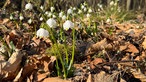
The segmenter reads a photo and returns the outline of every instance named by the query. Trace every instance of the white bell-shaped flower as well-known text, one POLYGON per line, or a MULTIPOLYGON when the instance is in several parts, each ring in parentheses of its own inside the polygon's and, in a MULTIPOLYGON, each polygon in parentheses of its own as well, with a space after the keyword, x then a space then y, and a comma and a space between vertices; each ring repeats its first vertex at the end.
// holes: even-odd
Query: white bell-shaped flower
POLYGON ((28 22, 30 25, 32 23, 32 19, 29 19, 28 22))
POLYGON ((53 18, 49 18, 51 19, 48 19, 46 23, 47 23, 50 28, 56 28, 57 24, 56 22, 53 18))
POLYGON ((85 13, 87 10, 86 6, 83 10, 84 10, 85 13))
POLYGON ((25 6, 25 10, 32 10, 33 8, 32 4, 31 3, 27 3, 25 6))
POLYGON ((81 14, 82 12, 82 10, 78 10, 78 14, 81 14))
POLYGON ((59 14, 60 19, 63 15, 63 12, 61 11, 59 14))
POLYGON ((36 32, 37 37, 48 37, 49 36, 49 32, 43 28, 39 28, 41 29, 37 30, 37 34, 36 32))
POLYGON ((111 19, 109 17, 106 21, 106 23, 111 23, 111 19))
POLYGON ((81 5, 81 9, 84 9, 86 7, 83 5, 81 5))
POLYGON ((52 13, 55 9, 56 8, 52 7, 50 9, 52 13))
POLYGON ((44 8, 41 4, 40 9, 43 10, 44 10, 44 8))
POLYGON ((56 18, 56 15, 53 14, 52 17, 55 18, 56 18))
POLYGON ((10 16, 10 20, 13 20, 14 18, 11 14, 10 16))
POLYGON ((48 15, 46 16, 51 17, 53 14, 50 12, 48 12, 48 15))
POLYGON ((19 18, 21 20, 21 22, 24 18, 21 14, 19 18))
POLYGON ((113 6, 114 5, 114 1, 111 1, 110 4, 110 6, 113 6))
POLYGON ((71 28, 71 30, 74 26, 74 22, 73 24, 70 20, 67 20, 63 25, 63 29, 67 31, 68 30, 71 28))
POLYGON ((46 11, 45 14, 48 15, 49 13, 50 12, 46 11))
POLYGON ((66 15, 63 15, 62 18, 62 20, 66 20, 67 16, 66 18, 66 15))
POLYGON ((43 21, 43 17, 40 17, 40 21, 43 21))
POLYGON ((73 12, 73 10, 71 8, 67 10, 67 14, 72 14, 73 12))
POLYGON ((92 13, 92 9, 90 7, 88 10, 89 13, 92 13))
POLYGON ((89 17, 90 19, 91 15, 89 13, 86 15, 88 19, 89 17))

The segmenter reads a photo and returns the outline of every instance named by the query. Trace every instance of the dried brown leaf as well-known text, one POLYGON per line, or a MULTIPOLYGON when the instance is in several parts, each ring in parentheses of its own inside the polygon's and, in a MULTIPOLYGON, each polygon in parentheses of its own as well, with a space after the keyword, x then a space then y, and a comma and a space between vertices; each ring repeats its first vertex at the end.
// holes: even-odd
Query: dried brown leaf
POLYGON ((64 80, 60 78, 56 77, 51 77, 53 78, 47 78, 42 81, 43 82, 72 82, 69 80, 64 80))

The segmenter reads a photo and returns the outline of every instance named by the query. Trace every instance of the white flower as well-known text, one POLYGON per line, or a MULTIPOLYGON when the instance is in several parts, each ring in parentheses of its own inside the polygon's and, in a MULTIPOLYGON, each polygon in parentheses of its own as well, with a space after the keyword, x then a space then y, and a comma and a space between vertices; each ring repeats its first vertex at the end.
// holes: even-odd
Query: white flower
POLYGON ((78 14, 81 14, 82 12, 82 10, 78 10, 78 14))
POLYGON ((117 6, 117 3, 114 3, 114 6, 117 6))
POLYGON ((46 11, 45 14, 48 15, 49 13, 50 12, 46 11))
POLYGON ((89 13, 92 13, 92 9, 90 7, 88 10, 89 13))
POLYGON ((76 7, 73 7, 74 12, 76 9, 76 7))
POLYGON ((48 37, 49 36, 49 32, 43 28, 39 28, 41 29, 37 30, 37 34, 36 32, 37 37, 48 37))
POLYGON ((86 6, 83 10, 84 10, 85 13, 87 10, 86 6))
POLYGON ((56 28, 57 24, 56 22, 53 18, 49 18, 51 19, 48 19, 46 23, 47 23, 50 28, 56 28))
POLYGON ((63 12, 61 11, 59 14, 60 19, 63 15, 63 12))
POLYGON ((10 16, 10 20, 13 20, 14 18, 11 14, 10 16))
POLYGON ((81 9, 84 9, 86 7, 83 5, 81 5, 81 9))
POLYGON ((109 17, 106 21, 106 23, 111 23, 111 19, 109 17))
POLYGON ((114 1, 111 1, 110 4, 110 6, 113 6, 114 5, 114 1))
POLYGON ((50 11, 47 16, 50 17, 53 15, 50 11))
POLYGON ((62 17, 62 20, 66 20, 66 16, 64 14, 62 17))
POLYGON ((31 3, 27 3, 25 6, 25 9, 28 10, 32 10, 33 7, 31 3))
POLYGON ((88 17, 86 18, 90 18, 91 15, 89 13, 86 15, 88 17))
POLYGON ((40 8, 42 10, 45 8, 41 5, 40 8))
POLYGON ((74 23, 73 23, 69 20, 67 20, 63 25, 63 29, 67 31, 67 29, 68 31, 70 27, 72 29, 74 27, 74 23))
POLYGON ((43 19, 43 17, 40 17, 40 21, 44 20, 43 19))
POLYGON ((98 7, 102 9, 103 8, 102 4, 98 4, 98 7))
POLYGON ((100 9, 97 10, 100 11, 100 9))
POLYGON ((72 14, 73 12, 73 10, 71 8, 67 10, 67 14, 72 14))
POLYGON ((54 15, 51 17, 56 18, 56 15, 52 14, 54 15))
POLYGON ((52 7, 50 9, 52 13, 55 9, 56 8, 52 7))
POLYGON ((24 18, 21 14, 19 18, 21 20, 23 20, 24 18))
POLYGON ((29 19, 28 22, 30 25, 32 23, 32 19, 29 19))

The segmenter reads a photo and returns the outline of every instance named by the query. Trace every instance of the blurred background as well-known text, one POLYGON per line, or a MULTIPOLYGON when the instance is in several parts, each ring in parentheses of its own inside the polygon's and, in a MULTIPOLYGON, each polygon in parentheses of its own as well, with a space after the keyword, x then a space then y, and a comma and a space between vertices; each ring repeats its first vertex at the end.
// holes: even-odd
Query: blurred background
MULTIPOLYGON (((7 9, 12 10, 13 7, 14 10, 18 10, 22 11, 20 10, 25 8, 24 7, 27 2, 31 2, 32 3, 36 6, 40 6, 41 5, 45 6, 45 9, 49 8, 51 6, 55 6, 56 10, 65 10, 69 8, 71 6, 79 7, 81 3, 85 2, 89 3, 87 4, 95 9, 93 10, 96 10, 97 4, 101 4, 104 6, 102 7, 107 7, 111 1, 111 0, 0 0, 0 8, 3 9, 7 9)), ((132 10, 136 11, 134 10, 145 12, 146 10, 146 0, 118 0, 118 5, 127 10, 132 10)), ((116 0, 113 0, 114 1, 116 0)))

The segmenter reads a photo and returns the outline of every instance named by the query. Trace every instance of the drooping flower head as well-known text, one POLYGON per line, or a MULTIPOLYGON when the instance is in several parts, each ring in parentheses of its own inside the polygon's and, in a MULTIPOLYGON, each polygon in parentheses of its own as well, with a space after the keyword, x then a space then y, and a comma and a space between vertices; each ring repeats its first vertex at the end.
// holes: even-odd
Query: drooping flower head
POLYGON ((40 21, 43 21, 43 17, 40 17, 40 21))
POLYGON ((88 17, 86 18, 88 18, 92 17, 91 16, 88 12, 86 16, 88 17))
POLYGON ((29 25, 30 23, 31 25, 32 21, 31 17, 28 21, 29 25))
POLYGON ((69 14, 73 14, 73 11, 70 7, 67 11, 68 16, 69 14))
POLYGON ((41 4, 40 9, 43 10, 44 10, 44 8, 41 4))
POLYGON ((90 7, 88 10, 89 13, 92 13, 92 9, 90 7))
POLYGON ((110 4, 110 6, 113 6, 114 5, 114 1, 111 1, 110 4))
POLYGON ((70 20, 67 20, 63 25, 63 29, 67 31, 68 30, 71 28, 71 30, 74 26, 74 22, 73 24, 70 20))
POLYGON ((37 37, 42 37, 40 38, 44 37, 48 37, 49 36, 49 32, 43 28, 39 28, 41 29, 37 30, 37 34, 36 32, 37 37))
POLYGON ((66 15, 63 15, 62 18, 62 20, 66 20, 67 16, 66 18, 66 15))
POLYGON ((19 18, 21 21, 25 18, 21 15, 20 14, 19 18))
POLYGON ((49 19, 48 19, 46 23, 47 23, 47 25, 51 28, 56 28, 57 24, 55 20, 56 19, 51 18, 49 19))
POLYGON ((64 13, 61 11, 59 14, 60 19, 62 17, 64 13))
POLYGON ((31 3, 27 3, 25 6, 25 10, 32 10, 33 8, 32 4, 31 3))
POLYGON ((55 8, 53 7, 50 8, 51 12, 54 12, 55 8))

